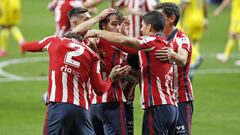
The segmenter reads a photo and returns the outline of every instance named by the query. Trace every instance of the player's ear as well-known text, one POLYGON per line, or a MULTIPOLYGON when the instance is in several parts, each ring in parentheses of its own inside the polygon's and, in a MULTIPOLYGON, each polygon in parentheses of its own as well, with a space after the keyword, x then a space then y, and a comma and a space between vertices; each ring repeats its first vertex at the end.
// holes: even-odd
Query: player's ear
POLYGON ((102 23, 102 29, 105 30, 106 30, 107 26, 105 23, 102 23))
POLYGON ((147 26, 147 30, 148 32, 152 31, 153 28, 151 24, 148 24, 147 26))
POLYGON ((175 15, 171 15, 170 18, 169 18, 171 23, 174 23, 176 18, 176 16, 175 15))

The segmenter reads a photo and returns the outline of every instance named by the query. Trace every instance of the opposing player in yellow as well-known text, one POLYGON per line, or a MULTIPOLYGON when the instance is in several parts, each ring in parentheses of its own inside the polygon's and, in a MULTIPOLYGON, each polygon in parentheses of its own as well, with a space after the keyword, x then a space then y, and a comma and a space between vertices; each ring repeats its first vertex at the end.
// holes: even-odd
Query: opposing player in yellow
POLYGON ((183 0, 182 5, 182 14, 183 14, 181 22, 181 26, 183 30, 190 39, 190 40, 192 44, 192 52, 191 65, 191 69, 197 69, 200 65, 203 59, 203 58, 200 53, 199 42, 201 38, 204 31, 205 30, 206 30, 208 25, 207 14, 207 2, 204 0, 183 0))
MULTIPOLYGON (((240 0, 232 0, 232 3, 231 0, 224 0, 214 12, 214 16, 218 16, 224 9, 225 7, 231 3, 231 17, 229 31, 229 37, 223 54, 221 53, 217 54, 216 58, 221 61, 224 62, 226 62, 229 58, 233 48, 236 43, 237 43, 239 48, 239 53, 240 51, 240 0)), ((237 62, 235 63, 240 65, 240 61, 235 61, 237 62)))
POLYGON ((19 45, 23 43, 24 42, 24 38, 20 30, 17 25, 18 25, 20 21, 20 17, 21 1, 19 0, 0 0, 0 28, 1 26, 0 35, 0 57, 3 56, 7 56, 7 49, 8 41, 10 34, 10 32, 17 41, 18 41, 19 45))

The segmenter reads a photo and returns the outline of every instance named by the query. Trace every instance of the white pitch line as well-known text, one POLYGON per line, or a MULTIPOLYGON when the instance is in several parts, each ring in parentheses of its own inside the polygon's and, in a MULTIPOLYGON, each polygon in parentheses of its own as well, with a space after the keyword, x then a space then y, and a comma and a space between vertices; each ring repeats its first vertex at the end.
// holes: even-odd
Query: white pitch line
POLYGON ((0 63, 0 75, 4 76, 6 78, 0 78, 0 82, 17 81, 35 80, 47 80, 42 78, 47 78, 45 77, 24 77, 18 76, 14 74, 8 73, 7 72, 3 70, 3 68, 10 65, 24 63, 28 63, 44 61, 48 61, 48 57, 35 57, 31 58, 20 58, 16 59, 8 60, 1 62, 0 63))
POLYGON ((195 71, 193 71, 193 74, 195 75, 199 75, 214 74, 239 74, 240 72, 240 68, 211 68, 209 69, 199 69, 195 71))

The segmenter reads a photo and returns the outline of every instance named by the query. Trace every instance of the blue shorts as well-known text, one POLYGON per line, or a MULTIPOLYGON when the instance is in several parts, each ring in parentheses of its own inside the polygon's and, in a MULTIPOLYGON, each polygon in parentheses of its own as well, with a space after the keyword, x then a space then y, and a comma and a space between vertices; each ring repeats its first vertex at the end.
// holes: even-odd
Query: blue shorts
POLYGON ((179 117, 177 124, 176 131, 175 135, 191 135, 191 125, 192 121, 193 107, 193 103, 192 101, 188 101, 190 102, 178 103, 179 117))
POLYGON ((125 116, 125 111, 123 103, 115 102, 108 102, 110 103, 92 104, 90 107, 90 113, 94 129, 97 135, 127 135, 127 130, 125 116))
POLYGON ((95 134, 92 123, 90 117, 89 112, 85 109, 81 107, 72 104, 64 103, 56 103, 52 102, 50 103, 49 103, 47 112, 43 131, 43 135, 95 135, 95 134))
POLYGON ((173 135, 175 132, 175 130, 178 118, 178 110, 176 106, 170 105, 159 105, 161 106, 150 107, 144 110, 143 124, 142 131, 142 135, 173 135))
POLYGON ((134 135, 134 108, 132 103, 129 104, 125 103, 123 104, 125 105, 126 119, 127 127, 128 135, 134 135))

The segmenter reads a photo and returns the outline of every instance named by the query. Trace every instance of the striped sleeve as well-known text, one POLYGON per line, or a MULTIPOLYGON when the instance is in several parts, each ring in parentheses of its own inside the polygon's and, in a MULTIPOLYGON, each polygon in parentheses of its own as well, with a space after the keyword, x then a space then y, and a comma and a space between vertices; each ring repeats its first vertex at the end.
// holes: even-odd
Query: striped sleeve
POLYGON ((98 60, 94 60, 91 71, 90 76, 91 82, 92 80, 92 85, 94 90, 97 95, 101 95, 105 93, 106 91, 110 89, 112 82, 109 78, 104 81, 103 80, 100 73, 100 61, 98 60))
POLYGON ((48 49, 52 42, 55 38, 56 37, 47 37, 42 40, 38 42, 37 41, 31 42, 26 42, 22 45, 22 49, 25 51, 30 52, 39 52, 48 51, 48 49))
POLYGON ((176 38, 176 42, 178 45, 178 49, 181 48, 187 50, 188 52, 192 51, 190 49, 191 45, 189 39, 185 36, 180 36, 182 37, 178 37, 176 38))
POLYGON ((146 36, 142 36, 136 39, 139 41, 139 42, 141 46, 141 50, 150 49, 152 48, 151 44, 148 43, 152 41, 153 41, 157 38, 155 37, 146 36))

